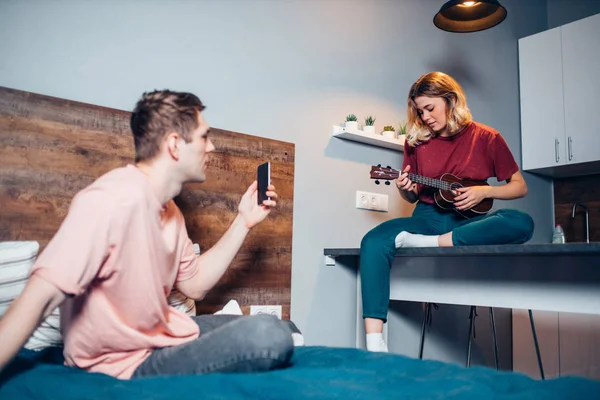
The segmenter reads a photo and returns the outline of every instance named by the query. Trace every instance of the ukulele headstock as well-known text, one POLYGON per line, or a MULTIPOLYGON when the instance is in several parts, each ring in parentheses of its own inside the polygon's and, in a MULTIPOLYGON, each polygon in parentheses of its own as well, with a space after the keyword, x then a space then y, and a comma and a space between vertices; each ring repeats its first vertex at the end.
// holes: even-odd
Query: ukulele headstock
POLYGON ((370 177, 372 179, 376 179, 376 184, 379 184, 379 180, 387 180, 386 185, 390 185, 389 181, 397 179, 399 176, 399 171, 391 168, 390 166, 385 167, 379 166, 371 166, 370 177))

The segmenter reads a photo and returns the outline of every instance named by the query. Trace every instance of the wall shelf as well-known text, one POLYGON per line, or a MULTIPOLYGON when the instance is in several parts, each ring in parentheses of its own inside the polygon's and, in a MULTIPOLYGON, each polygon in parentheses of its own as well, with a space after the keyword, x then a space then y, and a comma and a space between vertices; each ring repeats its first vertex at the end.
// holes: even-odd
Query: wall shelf
POLYGON ((372 134, 359 130, 347 131, 343 126, 334 125, 332 136, 339 138, 363 143, 371 145, 395 150, 402 151, 404 150, 404 145, 405 137, 402 135, 396 139, 385 137, 379 134, 372 134))

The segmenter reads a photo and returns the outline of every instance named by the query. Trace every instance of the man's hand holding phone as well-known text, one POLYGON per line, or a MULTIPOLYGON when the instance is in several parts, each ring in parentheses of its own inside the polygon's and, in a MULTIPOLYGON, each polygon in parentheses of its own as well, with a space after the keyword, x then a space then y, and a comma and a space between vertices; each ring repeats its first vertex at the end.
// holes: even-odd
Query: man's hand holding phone
POLYGON ((270 212, 272 208, 276 207, 277 203, 278 195, 275 190, 275 186, 270 183, 270 163, 265 163, 258 167, 257 172, 257 180, 253 182, 242 197, 241 201, 238 208, 238 212, 243 219, 247 228, 250 229, 263 221, 270 212))

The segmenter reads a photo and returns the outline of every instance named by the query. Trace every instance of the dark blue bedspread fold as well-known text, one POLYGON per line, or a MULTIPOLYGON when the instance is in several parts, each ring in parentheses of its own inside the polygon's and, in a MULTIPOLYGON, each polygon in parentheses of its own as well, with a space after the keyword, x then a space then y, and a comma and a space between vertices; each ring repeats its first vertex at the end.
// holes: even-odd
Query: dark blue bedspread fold
POLYGON ((266 373, 240 374, 212 374, 196 376, 177 376, 123 381, 102 374, 88 373, 62 366, 61 348, 50 348, 40 352, 23 350, 0 377, 0 399, 107 399, 114 400, 147 399, 151 400, 168 399, 302 399, 306 398, 319 399, 331 398, 346 399, 600 399, 600 382, 577 378, 562 378, 543 382, 530 379, 522 374, 505 372, 480 367, 466 368, 434 361, 423 361, 392 354, 372 353, 356 349, 323 347, 301 347, 296 349, 292 367, 266 373))

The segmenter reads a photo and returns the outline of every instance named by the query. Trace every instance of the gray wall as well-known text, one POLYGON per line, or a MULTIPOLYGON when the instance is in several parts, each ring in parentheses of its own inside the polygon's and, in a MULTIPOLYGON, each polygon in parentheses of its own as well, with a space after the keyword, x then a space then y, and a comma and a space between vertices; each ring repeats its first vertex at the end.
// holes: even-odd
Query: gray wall
MULTIPOLYGON (((517 39, 546 29, 546 0, 503 0, 510 14, 505 22, 491 30, 473 34, 451 34, 435 29, 431 21, 443 0, 399 0, 181 1, 121 0, 89 1, 1 0, 0 11, 0 85, 75 100, 129 110, 143 91, 165 87, 196 92, 207 105, 206 118, 212 126, 296 143, 296 158, 292 293, 292 317, 305 333, 307 344, 353 345, 351 325, 354 275, 346 269, 324 268, 323 247, 358 247, 361 237, 377 224, 410 211, 391 187, 373 185, 368 176, 370 165, 380 163, 399 168, 403 157, 396 152, 331 138, 331 127, 350 113, 376 116, 378 129, 387 124, 397 125, 406 113, 405 99, 408 88, 422 73, 440 69, 456 77, 464 87, 475 119, 501 131, 520 163, 519 101, 517 39), (390 194, 390 213, 380 213, 356 210, 353 203, 356 189, 390 194)), ((533 213, 537 226, 534 241, 549 241, 552 227, 552 195, 550 182, 528 175, 529 196, 510 205, 533 213)))
POLYGON ((600 0, 547 0, 548 29, 549 29, 575 21, 586 17, 600 13, 600 0))

